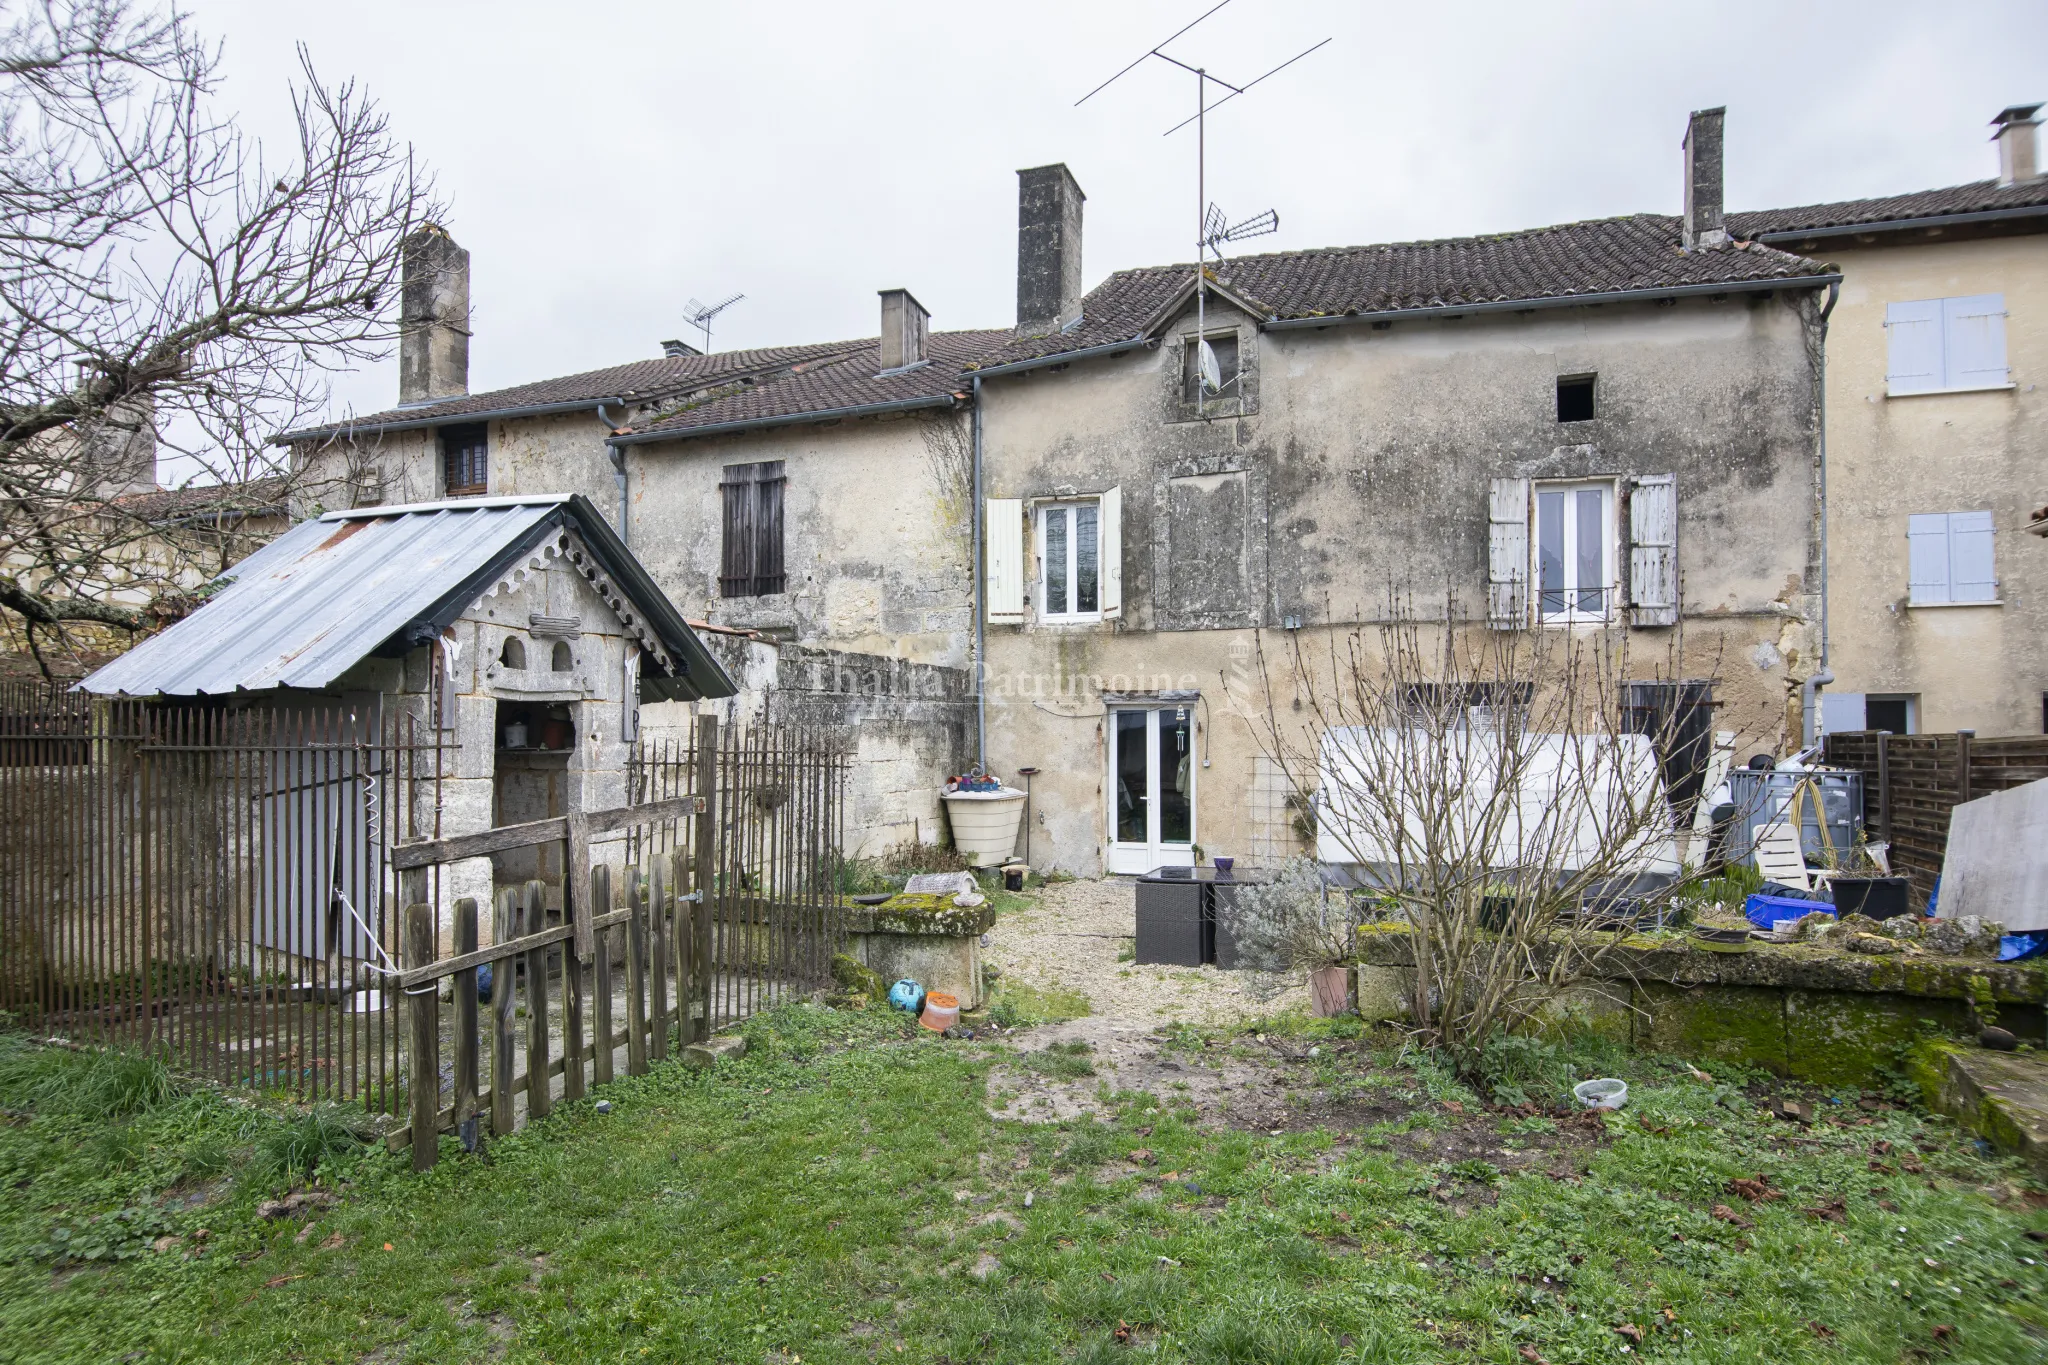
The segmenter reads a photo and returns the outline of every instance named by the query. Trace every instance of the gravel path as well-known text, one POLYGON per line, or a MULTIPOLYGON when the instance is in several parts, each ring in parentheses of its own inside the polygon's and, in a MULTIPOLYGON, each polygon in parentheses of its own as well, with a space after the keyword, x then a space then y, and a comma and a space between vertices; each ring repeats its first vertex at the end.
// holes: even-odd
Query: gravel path
POLYGON ((1147 1032, 1175 1019, 1191 1023, 1224 1022, 1307 1003, 1305 983, 1283 983, 1256 973, 1118 962, 1119 953, 1135 932, 1135 888, 1130 880, 1052 882, 1041 889, 1033 909, 1004 915, 997 924, 986 956, 1006 974, 1034 985, 1062 987, 1088 996, 1093 1019, 1147 1032))

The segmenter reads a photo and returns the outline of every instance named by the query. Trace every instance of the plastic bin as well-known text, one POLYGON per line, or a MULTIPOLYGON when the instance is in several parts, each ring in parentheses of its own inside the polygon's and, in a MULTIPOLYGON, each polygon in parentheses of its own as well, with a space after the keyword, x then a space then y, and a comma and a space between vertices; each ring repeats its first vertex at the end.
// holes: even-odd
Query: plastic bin
POLYGON ((1745 900, 1745 918, 1759 929, 1774 930, 1782 921, 1795 920, 1817 911, 1833 917, 1835 913, 1834 907, 1824 902, 1758 894, 1752 894, 1745 900))

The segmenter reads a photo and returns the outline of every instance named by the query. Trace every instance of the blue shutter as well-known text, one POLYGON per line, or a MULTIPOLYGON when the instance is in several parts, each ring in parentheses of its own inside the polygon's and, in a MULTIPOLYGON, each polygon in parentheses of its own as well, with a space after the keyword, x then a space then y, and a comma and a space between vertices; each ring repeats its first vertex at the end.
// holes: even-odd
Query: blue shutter
POLYGON ((1950 601, 1948 515, 1943 513, 1909 515, 1909 603, 1913 605, 1943 604, 1950 601))
POLYGON ((1887 305, 1885 325, 1888 333, 1888 392, 1894 395, 1934 391, 1945 387, 1947 382, 1943 354, 1943 301, 1937 299, 1894 303, 1887 305))
POLYGON ((1989 510, 1948 513, 1950 576, 1950 600, 1957 602, 1989 602, 1997 600, 1998 593, 1994 567, 1993 542, 1994 526, 1993 515, 1989 510))
POLYGON ((2006 350, 2005 323, 2006 312, 2002 294, 1942 299, 1944 347, 1946 362, 1946 388, 1978 388, 2007 385, 2010 381, 2006 350))

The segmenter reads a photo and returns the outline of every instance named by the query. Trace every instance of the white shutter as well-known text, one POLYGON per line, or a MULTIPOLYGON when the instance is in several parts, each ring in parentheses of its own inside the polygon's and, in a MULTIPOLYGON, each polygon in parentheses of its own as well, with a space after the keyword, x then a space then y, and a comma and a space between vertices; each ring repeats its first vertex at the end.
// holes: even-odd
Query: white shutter
POLYGON ((1639 476, 1632 481, 1629 518, 1630 530, 1629 602, 1632 624, 1639 626, 1673 626, 1678 620, 1677 516, 1675 474, 1639 476))
POLYGON ((1998 600, 1998 587, 1995 575, 1993 546, 1994 518, 1989 510, 1948 513, 1950 600, 1956 602, 1988 602, 1998 600))
POLYGON ((1488 504, 1488 623, 1498 629, 1517 629, 1528 623, 1529 531, 1530 479, 1506 477, 1491 480, 1488 504))
POLYGON ((2010 380, 2006 351, 2004 300, 2001 294, 1942 299, 1947 388, 1976 388, 2007 385, 2010 380))
POLYGON ((1866 727, 1866 694, 1828 691, 1822 691, 1820 695, 1821 713, 1821 730, 1823 734, 1864 731, 1866 727))
POLYGON ((1102 617, 1106 619, 1120 618, 1123 612, 1122 596, 1121 491, 1120 486, 1108 489, 1101 495, 1099 521, 1100 604, 1102 617))
POLYGON ((1888 392, 1894 395, 1934 391, 1946 386, 1946 377, 1943 356, 1943 334, 1942 301, 1938 299, 1892 303, 1887 306, 1885 324, 1888 334, 1888 392))
POLYGON ((1024 586, 1023 502, 1015 499, 987 499, 985 505, 986 603, 987 621, 991 624, 1014 624, 1022 622, 1024 586))
POLYGON ((1950 590, 1948 516, 1944 513, 1909 515, 1909 603, 1915 605, 1942 604, 1951 601, 1950 590))

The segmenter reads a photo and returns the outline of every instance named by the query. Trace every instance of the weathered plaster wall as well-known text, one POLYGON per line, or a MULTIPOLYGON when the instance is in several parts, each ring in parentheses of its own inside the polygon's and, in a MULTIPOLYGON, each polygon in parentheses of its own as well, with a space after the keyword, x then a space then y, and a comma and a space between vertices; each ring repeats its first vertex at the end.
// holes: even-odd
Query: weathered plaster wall
POLYGON ((629 447, 630 513, 634 549, 687 616, 807 644, 957 667, 966 666, 971 645, 971 447, 967 413, 915 413, 629 447), (725 464, 784 461, 784 561, 788 591, 768 597, 719 597, 723 512, 720 482, 725 464))
POLYGON ((1195 840, 1210 854, 1287 847, 1291 838, 1270 767, 1259 763, 1269 702, 1285 717, 1295 698, 1257 684, 1257 652, 1281 652, 1286 618, 1299 617, 1306 648, 1325 643, 1324 630, 1384 617, 1392 589, 1437 612, 1448 595, 1466 615, 1484 614, 1488 479, 1500 475, 1563 478, 1675 473, 1679 492, 1680 628, 1626 632, 1641 676, 1716 677, 1720 727, 1740 732, 1738 755, 1783 747, 1797 684, 1813 666, 1818 557, 1811 295, 1730 298, 1330 329, 1240 334, 1241 353, 1258 376, 1255 414, 1206 422, 1177 420, 1178 343, 985 383, 986 488, 991 497, 1037 499, 1123 489, 1124 619, 1055 627, 1037 622, 990 628, 990 761, 1000 773, 1037 765, 1035 860, 1088 875, 1102 867, 1106 766, 1102 692, 1200 688, 1195 840), (1597 371, 1601 416, 1588 423, 1555 422, 1555 378, 1597 371))
MULTIPOLYGON (((974 712, 970 674, 964 670, 871 655, 812 649, 762 639, 714 633, 705 639, 741 687, 739 695, 721 702, 698 704, 716 710, 725 724, 785 723, 843 742, 850 748, 845 824, 838 844, 851 857, 875 856, 900 843, 940 841, 946 831, 939 789, 948 775, 963 771, 974 762, 974 712)), ((642 709, 644 735, 684 740, 697 707, 662 703, 642 709)))
POLYGON ((1829 323, 1827 374, 1832 665, 1835 691, 1919 695, 1918 728, 1931 733, 1973 727, 1982 735, 2037 734, 2043 725, 2043 694, 2048 691, 2048 542, 2025 533, 2030 510, 2048 501, 2048 393, 2040 388, 2048 373, 2048 234, 1974 241, 1850 247, 1830 253, 1846 277, 1829 323), (1887 397, 1887 303, 2003 292, 2012 390, 1887 397), (1994 554, 2003 605, 1908 607, 1907 521, 1913 513, 1990 509, 1995 519, 1994 554))

